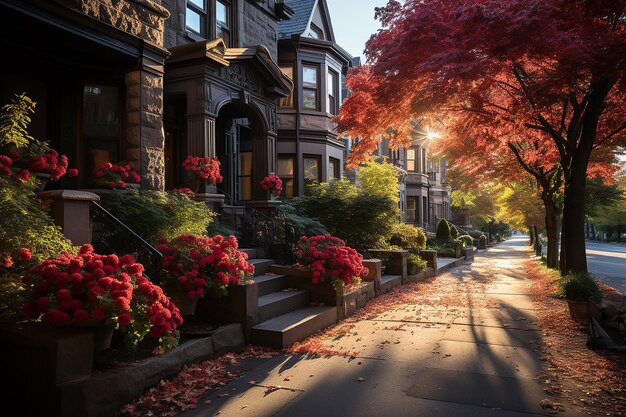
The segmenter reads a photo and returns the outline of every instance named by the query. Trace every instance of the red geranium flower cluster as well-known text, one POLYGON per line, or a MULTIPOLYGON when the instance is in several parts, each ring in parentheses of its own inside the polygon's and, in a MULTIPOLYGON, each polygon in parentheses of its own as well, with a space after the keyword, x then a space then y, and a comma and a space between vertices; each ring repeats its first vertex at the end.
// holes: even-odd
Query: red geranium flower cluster
POLYGON ((78 170, 74 169, 68 169, 68 159, 66 155, 61 155, 54 149, 49 149, 44 155, 31 159, 28 163, 28 167, 31 173, 43 172, 50 174, 50 178, 54 180, 58 180, 67 173, 70 176, 74 176, 78 175, 78 170))
POLYGON ((283 184, 281 179, 275 175, 270 175, 265 177, 260 181, 260 185, 263 190, 269 191, 273 193, 278 197, 281 193, 283 184))
POLYGON ((223 179, 220 173, 220 163, 217 157, 199 157, 190 155, 183 161, 182 166, 187 172, 190 178, 198 180, 207 180, 208 183, 213 184, 221 183, 223 179))
POLYGON ((123 189, 127 188, 127 183, 139 183, 141 179, 138 173, 128 164, 123 165, 121 164, 113 164, 108 161, 95 171, 96 182, 100 184, 114 189, 119 188, 123 189))
POLYGON ((235 237, 231 236, 227 239, 220 235, 213 237, 184 234, 169 241, 163 238, 157 248, 163 255, 162 266, 164 271, 163 284, 167 290, 167 285, 180 285, 191 299, 198 297, 203 297, 207 289, 214 289, 224 292, 229 285, 233 285, 246 281, 254 273, 254 266, 247 262, 247 254, 238 250, 238 243, 235 237))
POLYGON ((338 238, 330 235, 320 235, 311 237, 302 236, 294 248, 294 254, 299 264, 312 271, 312 279, 313 283, 325 282, 328 278, 336 286, 350 285, 354 280, 367 275, 369 271, 362 263, 363 258, 355 249, 345 246, 345 242, 338 238))
MULTIPOLYGON (((58 152, 52 149, 43 156, 35 158, 30 160, 28 166, 30 170, 26 169, 20 169, 19 172, 16 171, 13 176, 14 180, 25 182, 30 180, 31 173, 42 172, 49 172, 51 180, 57 180, 66 174, 70 176, 78 176, 78 169, 67 169, 67 157, 64 155, 59 156, 58 152)), ((10 176, 13 172, 13 163, 21 158, 20 154, 16 151, 12 151, 7 155, 0 155, 0 176, 10 176)))
POLYGON ((23 280, 29 291, 31 301, 24 306, 24 316, 33 319, 40 318, 43 323, 58 326, 72 325, 83 326, 91 326, 103 323, 120 329, 128 346, 133 347, 146 335, 160 338, 168 347, 172 346, 172 337, 177 339, 176 327, 183 322, 178 310, 163 294, 162 290, 143 277, 143 265, 136 263, 132 256, 101 255, 94 253, 92 245, 83 245, 78 255, 65 254, 37 265, 23 280), (166 342, 164 336, 171 337, 166 342))

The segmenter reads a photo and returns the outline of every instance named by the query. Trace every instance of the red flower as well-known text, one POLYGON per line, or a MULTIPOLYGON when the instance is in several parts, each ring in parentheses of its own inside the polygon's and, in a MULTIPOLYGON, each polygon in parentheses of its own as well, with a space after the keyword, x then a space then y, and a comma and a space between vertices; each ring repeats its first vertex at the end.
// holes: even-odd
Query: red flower
POLYGON ((198 180, 207 180, 208 183, 213 184, 222 183, 223 178, 220 174, 220 163, 217 157, 197 157, 190 155, 182 162, 182 167, 186 170, 189 177, 198 180))
POLYGON ((280 196, 282 189, 282 180, 277 176, 272 174, 263 178, 260 182, 260 187, 264 190, 273 192, 276 196, 280 196))
POLYGON ((20 259, 25 261, 29 261, 32 259, 32 255, 30 249, 28 248, 21 248, 20 251, 19 255, 20 259))
POLYGON ((79 169, 72 168, 67 170, 67 175, 71 177, 75 177, 78 176, 79 171, 77 170, 79 169))
POLYGON ((135 170, 129 165, 113 164, 109 162, 106 162, 94 172, 94 175, 98 184, 106 186, 110 188, 118 188, 125 189, 128 187, 128 183, 138 183, 142 180, 135 170))

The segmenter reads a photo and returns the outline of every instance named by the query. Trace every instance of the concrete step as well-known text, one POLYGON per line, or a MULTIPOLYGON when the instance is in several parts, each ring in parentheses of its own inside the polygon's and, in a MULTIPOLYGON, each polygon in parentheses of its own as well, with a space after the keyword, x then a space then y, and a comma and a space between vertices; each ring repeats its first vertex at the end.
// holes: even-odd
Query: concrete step
POLYGON ((255 269, 254 276, 264 275, 269 269, 269 267, 275 263, 274 259, 255 258, 252 259, 248 259, 248 262, 255 266, 255 269))
POLYGON ((274 292, 264 295, 258 297, 258 307, 259 323, 308 305, 310 301, 310 296, 308 291, 293 289, 274 292))
POLYGON ((255 248, 239 248, 239 251, 246 253, 248 255, 248 259, 250 260, 257 257, 257 249, 255 248))
POLYGON ((287 288, 288 284, 287 277, 286 275, 273 274, 269 275, 261 275, 254 277, 254 281, 258 284, 259 296, 265 295, 269 294, 273 292, 277 292, 287 288))
POLYGON ((382 275, 380 283, 381 293, 385 293, 390 291, 393 288, 397 286, 402 285, 402 275, 382 275))
POLYGON ((298 341, 302 340, 318 331, 327 327, 337 322, 337 308, 334 306, 310 306, 295 310, 259 324, 253 327, 251 331, 251 343, 262 346, 268 346, 274 348, 281 349, 289 346, 298 341))

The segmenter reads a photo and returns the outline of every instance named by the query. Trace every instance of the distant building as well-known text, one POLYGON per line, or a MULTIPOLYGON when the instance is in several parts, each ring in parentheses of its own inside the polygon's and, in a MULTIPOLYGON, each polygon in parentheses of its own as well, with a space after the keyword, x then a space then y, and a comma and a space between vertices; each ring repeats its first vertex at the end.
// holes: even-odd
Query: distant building
POLYGON ((344 143, 338 136, 332 119, 338 112, 344 96, 343 80, 351 63, 352 57, 336 43, 326 0, 285 0, 285 4, 294 10, 292 18, 278 23, 278 49, 279 65, 282 71, 295 82, 292 94, 280 100, 278 114, 277 173, 283 181, 284 186, 283 197, 289 197, 304 195, 308 183, 315 182, 326 182, 342 177, 344 161, 344 143))

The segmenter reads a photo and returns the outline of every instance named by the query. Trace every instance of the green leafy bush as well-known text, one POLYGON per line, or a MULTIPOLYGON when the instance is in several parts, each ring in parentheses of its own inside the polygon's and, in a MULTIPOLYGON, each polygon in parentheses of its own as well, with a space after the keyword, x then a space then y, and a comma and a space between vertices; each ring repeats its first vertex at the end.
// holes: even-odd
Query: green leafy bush
POLYGON ((459 231, 456 227, 456 226, 450 223, 449 222, 450 232, 450 236, 452 240, 456 240, 459 236, 459 231))
POLYGON ((163 192, 147 190, 138 191, 134 190, 128 192, 119 192, 115 191, 108 194, 103 194, 101 202, 104 207, 147 241, 154 244, 161 238, 172 239, 183 234, 193 234, 197 235, 206 234, 209 226, 214 221, 215 213, 207 207, 205 203, 192 200, 186 193, 178 192, 163 192))
POLYGON ((309 185, 309 195, 295 198, 290 201, 298 212, 320 221, 329 232, 345 241, 347 245, 362 252, 366 249, 384 247, 391 233, 393 226, 398 221, 399 213, 397 205, 386 196, 372 195, 364 191, 346 179, 342 179, 329 184, 325 183, 309 185))
POLYGON ((443 218, 441 219, 440 219, 437 225, 436 232, 436 236, 438 239, 445 240, 450 240, 451 236, 450 225, 447 221, 447 220, 443 218))
POLYGON ((409 254, 407 258, 407 273, 410 275, 414 275, 418 273, 422 270, 427 267, 427 261, 422 259, 422 258, 415 254, 409 254))
POLYGON ((570 300, 585 301, 591 301, 598 302, 601 298, 601 291, 596 281, 587 273, 582 272, 578 273, 571 272, 566 275, 561 277, 557 281, 557 296, 570 300))
POLYGON ((465 247, 469 247, 473 246, 473 238, 469 235, 462 235, 458 237, 458 240, 462 242, 465 246, 465 247))
POLYGON ((431 250, 436 250, 439 257, 454 257, 458 258, 461 256, 461 252, 463 245, 461 241, 457 240, 454 241, 450 240, 445 240, 437 238, 433 238, 429 237, 427 240, 427 248, 431 250))
POLYGON ((409 224, 402 223, 398 223, 393 226, 391 235, 388 242, 392 246, 404 249, 424 249, 426 246, 426 234, 424 230, 409 224))
POLYGON ((287 226, 292 227, 294 230, 296 237, 305 236, 309 237, 319 235, 325 235, 330 234, 323 224, 317 220, 297 211, 297 210, 293 205, 287 204, 283 204, 281 207, 285 214, 285 218, 287 226))

